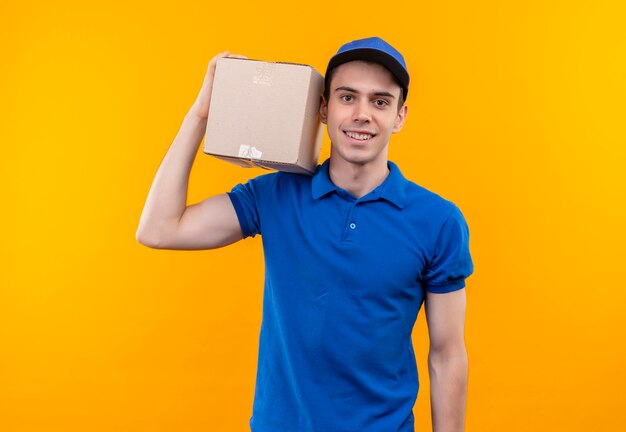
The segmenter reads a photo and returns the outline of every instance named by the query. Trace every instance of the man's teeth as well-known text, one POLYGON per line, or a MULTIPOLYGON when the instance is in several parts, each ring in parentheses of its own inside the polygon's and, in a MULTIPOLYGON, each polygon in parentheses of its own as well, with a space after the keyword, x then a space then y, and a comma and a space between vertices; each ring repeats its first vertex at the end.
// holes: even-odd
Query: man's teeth
POLYGON ((354 139, 361 140, 367 140, 371 138, 373 136, 370 134, 359 133, 346 131, 345 134, 354 139))

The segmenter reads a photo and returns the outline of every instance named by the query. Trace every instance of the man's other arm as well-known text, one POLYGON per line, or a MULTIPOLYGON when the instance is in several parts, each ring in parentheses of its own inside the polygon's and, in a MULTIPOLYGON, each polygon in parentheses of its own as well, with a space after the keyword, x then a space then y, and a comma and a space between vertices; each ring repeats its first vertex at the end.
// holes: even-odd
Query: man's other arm
POLYGON ((243 237, 236 213, 229 197, 225 194, 214 196, 191 206, 186 206, 189 177, 193 162, 205 132, 210 104, 210 100, 217 59, 230 54, 222 53, 213 58, 210 62, 200 91, 195 102, 187 114, 179 131, 163 160, 156 174, 144 207, 136 234, 136 238, 140 243, 149 247, 163 249, 209 249, 221 247, 236 242, 243 237))
POLYGON ((428 358, 431 392, 431 407, 433 427, 433 432, 459 432, 464 431, 467 391, 468 369, 468 361, 464 338, 464 328, 466 304, 466 297, 465 288, 448 293, 441 294, 427 292, 425 303, 426 315, 430 341, 430 349, 428 358))

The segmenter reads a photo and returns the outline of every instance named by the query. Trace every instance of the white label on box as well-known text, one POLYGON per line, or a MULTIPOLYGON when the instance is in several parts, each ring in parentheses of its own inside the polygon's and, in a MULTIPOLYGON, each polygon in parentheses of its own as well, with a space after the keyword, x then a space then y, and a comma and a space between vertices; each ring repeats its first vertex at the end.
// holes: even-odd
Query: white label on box
POLYGON ((253 79, 253 84, 258 84, 266 86, 272 86, 273 74, 275 67, 273 63, 260 62, 256 69, 256 73, 253 79))
POLYGON ((254 159, 260 159, 262 155, 262 152, 258 150, 254 147, 253 146, 241 145, 239 149, 239 153, 238 156, 243 158, 254 159))

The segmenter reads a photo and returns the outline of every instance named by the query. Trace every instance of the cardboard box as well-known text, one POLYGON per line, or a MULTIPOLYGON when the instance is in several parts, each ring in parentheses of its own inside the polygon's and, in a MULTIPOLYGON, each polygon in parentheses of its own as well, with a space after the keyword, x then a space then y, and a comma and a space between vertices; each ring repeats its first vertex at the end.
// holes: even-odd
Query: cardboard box
POLYGON ((220 58, 217 62, 203 152, 216 157, 246 167, 257 166, 265 168, 311 175, 317 167, 323 134, 323 126, 319 118, 319 108, 324 78, 313 68, 307 65, 229 58, 220 58))

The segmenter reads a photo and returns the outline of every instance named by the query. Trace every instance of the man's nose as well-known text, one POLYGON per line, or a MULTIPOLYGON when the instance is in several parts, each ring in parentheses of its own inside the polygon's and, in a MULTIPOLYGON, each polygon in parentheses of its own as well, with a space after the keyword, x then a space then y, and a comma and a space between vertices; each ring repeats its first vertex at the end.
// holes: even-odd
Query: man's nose
POLYGON ((370 107, 366 100, 360 100, 358 103, 354 104, 353 121, 358 122, 369 122, 371 118, 370 107))

